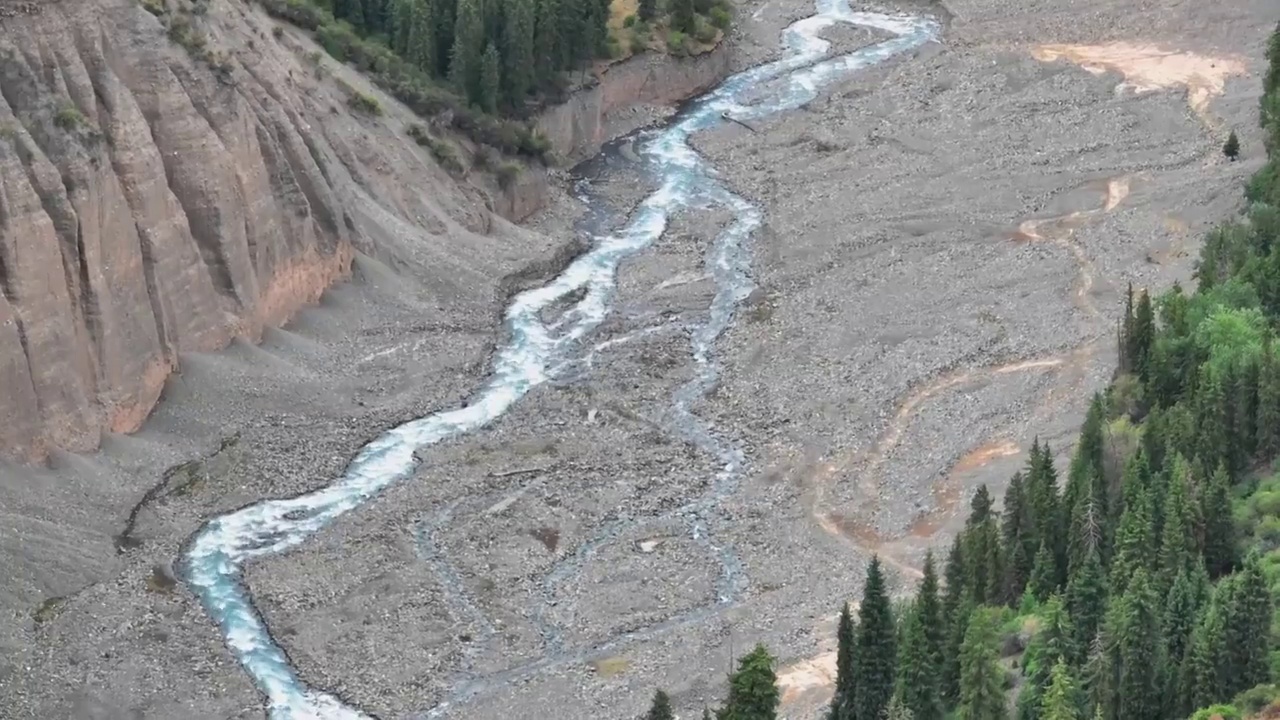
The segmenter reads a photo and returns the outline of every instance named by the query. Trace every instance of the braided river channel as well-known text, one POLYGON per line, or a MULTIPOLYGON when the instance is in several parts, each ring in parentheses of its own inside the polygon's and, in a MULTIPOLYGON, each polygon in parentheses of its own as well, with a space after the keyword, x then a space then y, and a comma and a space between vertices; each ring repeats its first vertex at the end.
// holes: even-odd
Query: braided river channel
MULTIPOLYGON (((719 87, 692 101, 663 128, 641 132, 635 139, 638 171, 650 176, 659 188, 643 200, 618 228, 591 231, 591 247, 548 284, 516 295, 504 313, 505 328, 487 380, 464 407, 437 412, 389 429, 360 449, 341 477, 319 490, 293 498, 266 500, 208 520, 184 547, 179 573, 218 627, 227 646, 263 694, 271 720, 369 720, 367 713, 305 683, 259 614, 241 574, 245 563, 295 548, 337 518, 374 500, 385 487, 412 478, 422 448, 482 429, 506 413, 525 394, 583 360, 586 338, 610 313, 619 263, 653 245, 677 212, 722 206, 734 217, 706 251, 706 271, 714 278, 717 289, 704 322, 691 330, 695 377, 673 396, 672 430, 717 460, 722 468, 708 493, 681 510, 693 537, 716 556, 722 569, 714 603, 723 607, 739 601, 748 579, 731 546, 715 542, 716 504, 735 487, 745 462, 742 451, 689 411, 689 406, 715 384, 714 343, 733 321, 735 309, 751 292, 749 240, 763 221, 760 207, 733 192, 711 164, 690 147, 691 135, 734 120, 745 123, 799 107, 815 98, 822 89, 852 73, 939 39, 941 27, 933 18, 853 11, 846 0, 816 0, 815 13, 784 29, 780 58, 729 77, 719 87), (839 22, 889 33, 893 37, 844 55, 830 56, 831 44, 818 35, 839 22), (543 310, 573 301, 553 322, 543 322, 543 310)), ((437 717, 502 677, 458 689, 453 698, 425 714, 437 717)), ((564 654, 555 637, 548 638, 548 654, 564 654)), ((586 191, 588 207, 606 202, 586 191)), ((607 528, 596 544, 619 532, 619 528, 607 528)), ((664 622, 665 628, 684 623, 678 617, 664 622)))

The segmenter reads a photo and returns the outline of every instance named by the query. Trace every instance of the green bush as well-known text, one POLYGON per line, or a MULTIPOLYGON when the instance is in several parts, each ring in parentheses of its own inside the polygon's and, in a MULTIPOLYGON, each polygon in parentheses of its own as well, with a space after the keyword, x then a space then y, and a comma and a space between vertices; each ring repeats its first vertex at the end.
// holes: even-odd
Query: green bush
POLYGON ((625 18, 623 23, 623 27, 627 28, 631 28, 636 25, 639 19, 635 14, 631 14, 625 18))
POLYGON ((348 104, 354 109, 360 112, 375 116, 382 116, 383 110, 376 98, 358 91, 353 91, 348 99, 348 104))
POLYGON ((1238 695, 1233 699, 1232 704, 1246 713, 1251 714, 1257 713, 1275 702, 1280 696, 1280 688, 1273 684, 1266 684, 1257 686, 1238 695))
POLYGON ((1219 704, 1206 708, 1198 710, 1191 716, 1190 720, 1242 720, 1242 715, 1239 709, 1231 705, 1223 705, 1219 704))
POLYGON ((716 27, 709 23, 703 18, 698 16, 695 23, 694 37, 699 43, 706 44, 714 42, 717 36, 717 31, 716 27))
POLYGON ((167 11, 165 0, 141 0, 143 7, 152 14, 158 17, 164 15, 167 11))
POLYGON ((731 23, 731 15, 728 9, 721 6, 712 7, 709 13, 709 18, 712 25, 722 30, 727 30, 731 23))
POLYGON ((686 35, 679 31, 673 30, 668 33, 666 40, 668 51, 672 54, 677 56, 687 54, 688 50, 686 46, 687 40, 686 35))
POLYGON ((447 141, 433 137, 428 132, 425 127, 419 124, 412 124, 407 130, 407 134, 419 145, 427 148, 439 164, 448 172, 456 175, 465 170, 453 146, 447 141))
POLYGON ((73 104, 65 103, 58 108, 54 115, 53 120, 56 126, 66 131, 72 131, 88 125, 88 121, 85 117, 73 104))

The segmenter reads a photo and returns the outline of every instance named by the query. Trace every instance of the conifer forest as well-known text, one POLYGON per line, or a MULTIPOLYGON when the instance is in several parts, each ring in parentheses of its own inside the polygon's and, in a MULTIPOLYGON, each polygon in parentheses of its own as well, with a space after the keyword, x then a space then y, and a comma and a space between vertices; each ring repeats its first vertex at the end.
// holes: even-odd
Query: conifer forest
MULTIPOLYGON (((1055 469, 1055 449, 1036 441, 1023 470, 1013 476, 999 505, 984 486, 973 495, 965 528, 944 552, 929 555, 915 596, 902 601, 889 597, 883 565, 873 558, 859 604, 842 607, 838 627, 837 677, 829 720, 1002 720, 1142 720, 1276 717, 1280 710, 1280 645, 1277 641, 1280 577, 1280 474, 1272 467, 1280 452, 1280 84, 1280 26, 1270 39, 1260 116, 1269 160, 1245 187, 1245 217, 1215 229, 1204 240, 1193 289, 1176 286, 1154 297, 1131 289, 1117 335, 1120 363, 1110 387, 1093 398, 1064 478, 1055 469)), ((768 650, 761 646, 741 659, 721 707, 703 711, 720 720, 768 720, 776 717, 779 700, 768 650)), ((659 691, 648 719, 672 718, 668 697, 659 691)))

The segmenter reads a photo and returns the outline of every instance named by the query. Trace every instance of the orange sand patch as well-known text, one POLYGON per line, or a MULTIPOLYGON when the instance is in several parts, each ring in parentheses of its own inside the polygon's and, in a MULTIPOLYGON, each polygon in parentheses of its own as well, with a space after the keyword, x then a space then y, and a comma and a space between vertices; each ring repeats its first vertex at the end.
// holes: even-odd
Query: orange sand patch
POLYGON ((1098 76, 1111 69, 1125 75, 1124 87, 1128 87, 1139 93, 1178 87, 1186 88, 1189 103, 1192 109, 1200 114, 1204 112, 1211 97, 1221 95, 1227 77, 1246 74, 1246 63, 1238 56, 1208 56, 1190 52, 1177 52, 1165 50, 1150 44, 1118 42, 1104 45, 1076 45, 1056 44, 1044 45, 1033 49, 1032 56, 1045 63, 1065 58, 1098 76))
POLYGON ((968 453, 953 467, 952 472, 956 473, 970 471, 984 466, 996 458, 1010 457, 1019 453, 1019 447, 1011 441, 1003 441, 982 446, 968 453))

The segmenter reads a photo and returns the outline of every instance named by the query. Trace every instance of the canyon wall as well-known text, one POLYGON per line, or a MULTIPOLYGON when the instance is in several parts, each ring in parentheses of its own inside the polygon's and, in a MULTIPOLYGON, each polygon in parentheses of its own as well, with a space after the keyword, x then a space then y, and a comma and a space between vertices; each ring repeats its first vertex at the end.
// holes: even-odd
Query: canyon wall
POLYGON ((730 73, 732 59, 729 44, 722 41, 716 48, 697 56, 680 58, 660 54, 646 53, 606 67, 595 81, 573 93, 567 101, 542 112, 537 120, 537 127, 545 133, 559 156, 575 162, 595 154, 603 144, 652 120, 651 108, 675 105, 713 87, 730 73))
MULTIPOLYGON (((524 173, 504 191, 489 178, 451 176, 404 134, 415 118, 349 69, 323 59, 303 33, 276 23, 248 0, 48 0, 18 3, 0 0, 0 419, 0 458, 38 463, 53 448, 91 452, 104 432, 131 433, 145 421, 183 353, 216 350, 237 337, 257 338, 264 327, 279 325, 348 274, 354 254, 414 253, 413 237, 441 240, 433 251, 447 253, 460 233, 487 234, 496 214, 519 221, 542 207, 548 182, 543 169, 524 173), (387 111, 383 117, 365 117, 348 106, 353 86, 378 97, 387 111)), ((714 83, 728 71, 727 53, 719 50, 693 60, 642 56, 609 66, 598 83, 542 114, 539 123, 563 158, 583 157, 606 140, 611 121, 633 106, 675 102, 714 83)))

